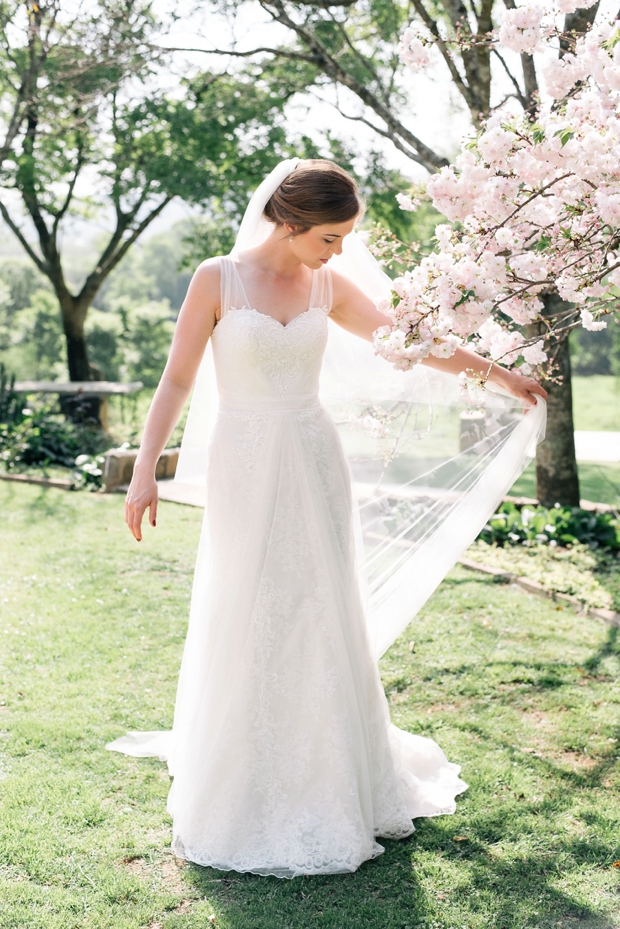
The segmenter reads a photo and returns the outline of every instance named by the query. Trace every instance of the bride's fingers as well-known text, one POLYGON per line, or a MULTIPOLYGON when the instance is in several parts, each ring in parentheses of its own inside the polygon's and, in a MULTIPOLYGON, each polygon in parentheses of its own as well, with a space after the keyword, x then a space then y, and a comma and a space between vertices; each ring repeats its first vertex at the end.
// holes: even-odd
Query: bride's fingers
POLYGON ((538 382, 534 381, 528 388, 530 393, 541 396, 542 398, 546 400, 548 396, 547 392, 538 382))
POLYGON ((142 540, 142 519, 148 503, 135 502, 128 500, 125 505, 125 519, 127 524, 137 542, 142 540))
POLYGON ((156 497, 149 503, 149 522, 152 527, 156 527, 156 521, 158 505, 158 497, 156 497))

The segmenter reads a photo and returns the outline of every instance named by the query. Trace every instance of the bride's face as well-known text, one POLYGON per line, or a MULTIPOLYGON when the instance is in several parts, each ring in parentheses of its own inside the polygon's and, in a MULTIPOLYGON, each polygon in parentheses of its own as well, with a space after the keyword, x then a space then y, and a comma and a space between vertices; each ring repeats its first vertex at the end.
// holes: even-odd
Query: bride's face
MULTIPOLYGON (((342 251, 343 240, 353 229, 356 222, 356 217, 346 222, 325 224, 311 227, 307 232, 293 235, 293 239, 289 242, 291 250, 300 261, 311 269, 315 270, 326 264, 333 255, 339 255, 342 251)), ((285 225, 286 230, 289 236, 294 230, 285 225)))

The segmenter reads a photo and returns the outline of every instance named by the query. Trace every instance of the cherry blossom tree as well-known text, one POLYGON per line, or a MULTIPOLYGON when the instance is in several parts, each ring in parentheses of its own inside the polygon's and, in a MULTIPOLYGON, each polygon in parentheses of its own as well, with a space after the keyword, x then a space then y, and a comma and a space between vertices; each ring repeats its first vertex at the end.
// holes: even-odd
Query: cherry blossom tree
MULTIPOLYGON (((570 377, 566 337, 572 328, 603 329, 620 307, 620 33, 615 21, 602 21, 578 39, 559 30, 556 14, 574 12, 575 0, 558 0, 554 10, 534 3, 508 11, 499 31, 485 40, 515 53, 540 55, 544 98, 534 114, 517 110, 511 100, 494 113, 477 136, 467 142, 454 164, 443 168, 429 179, 426 190, 434 205, 453 223, 438 226, 436 250, 394 282, 393 300, 388 310, 395 322, 377 335, 376 349, 399 367, 408 367, 430 354, 447 356, 463 341, 470 341, 491 359, 543 376, 551 385, 570 377), (565 50, 561 58, 556 52, 560 42, 565 50)), ((399 49, 404 61, 415 70, 425 66, 433 52, 433 35, 413 25, 404 31, 399 49)), ((573 491, 539 479, 541 502, 578 502, 573 491)), ((401 197, 401 207, 415 210, 417 197, 401 197)), ((474 395, 480 388, 471 377, 467 382, 474 395)))

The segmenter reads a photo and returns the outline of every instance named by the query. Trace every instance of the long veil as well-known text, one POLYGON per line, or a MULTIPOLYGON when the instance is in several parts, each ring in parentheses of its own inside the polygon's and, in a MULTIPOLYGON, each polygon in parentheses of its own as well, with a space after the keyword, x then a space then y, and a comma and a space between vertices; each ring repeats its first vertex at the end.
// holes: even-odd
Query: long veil
MULTIPOLYGON (((487 389, 484 410, 468 410, 461 399, 456 378, 418 365, 410 372, 400 372, 375 354, 371 345, 331 323, 321 382, 321 399, 338 426, 349 459, 359 515, 358 526, 362 588, 366 591, 368 624, 375 655, 379 658, 411 621, 453 565, 473 541, 508 490, 535 454, 536 443, 543 436, 546 410, 542 401, 525 416, 518 401, 487 389)), ((204 483, 207 451, 216 408, 216 395, 211 349, 207 350, 195 385, 175 479, 185 483, 204 483)), ((344 238, 342 255, 331 258, 330 267, 350 278, 374 300, 390 295, 391 282, 357 232, 344 238)), ((296 167, 299 158, 281 162, 256 190, 245 213, 232 254, 257 246, 273 229, 263 216, 264 207, 275 190, 296 167)))
MULTIPOLYGON (((372 346, 331 323, 322 372, 321 399, 338 426, 350 467, 357 509, 358 561, 371 641, 377 660, 405 629, 454 564, 474 540, 506 492, 535 454, 536 443, 543 436, 546 409, 542 401, 525 415, 517 402, 487 389, 484 410, 468 411, 460 398, 456 378, 419 366, 408 372, 399 372, 375 354, 372 346)), ((176 481, 205 486, 207 453, 217 410, 214 364, 209 342, 196 380, 181 447, 176 481)), ((373 300, 390 294, 390 281, 355 231, 344 239, 342 255, 332 258, 330 265, 350 278, 373 300)), ((269 234, 271 227, 262 217, 265 203, 299 161, 293 159, 280 163, 256 190, 246 211, 232 255, 257 245, 269 234)), ((105 747, 135 756, 158 756, 170 764, 174 745, 172 732, 133 732, 116 740, 105 747)))

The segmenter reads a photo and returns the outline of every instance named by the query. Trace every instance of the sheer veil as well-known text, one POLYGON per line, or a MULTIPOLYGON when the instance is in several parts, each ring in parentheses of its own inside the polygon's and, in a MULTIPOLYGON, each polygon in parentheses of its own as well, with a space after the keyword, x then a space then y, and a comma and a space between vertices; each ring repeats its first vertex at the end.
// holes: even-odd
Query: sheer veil
MULTIPOLYGON (((337 423, 350 464, 359 517, 357 521, 361 581, 366 594, 369 631, 377 659, 405 629, 453 565, 474 540, 507 491, 535 454, 536 444, 544 435, 546 409, 542 400, 525 414, 515 400, 487 389, 484 410, 466 410, 460 397, 456 378, 419 366, 408 372, 398 372, 374 353, 371 345, 331 323, 321 382, 321 399, 337 423)), ((204 485, 208 447, 217 407, 213 361, 209 344, 196 381, 182 443, 176 481, 204 485)), ((391 282, 356 231, 344 238, 342 255, 333 257, 329 267, 350 278, 374 300, 389 295, 391 282)), ((245 214, 231 255, 256 246, 267 237, 273 227, 263 217, 264 206, 282 181, 296 168, 299 158, 281 162, 255 190, 245 214)))

